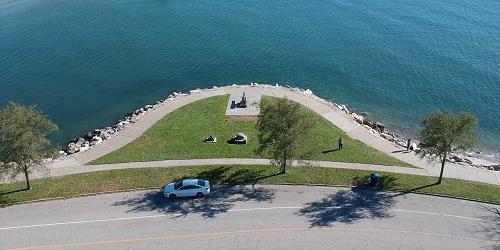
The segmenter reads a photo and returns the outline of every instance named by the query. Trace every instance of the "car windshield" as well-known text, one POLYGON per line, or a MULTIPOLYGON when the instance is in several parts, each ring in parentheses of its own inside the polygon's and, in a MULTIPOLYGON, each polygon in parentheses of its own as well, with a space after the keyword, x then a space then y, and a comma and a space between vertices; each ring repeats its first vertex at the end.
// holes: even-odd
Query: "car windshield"
POLYGON ((198 185, 203 187, 204 185, 205 187, 205 181, 203 180, 198 180, 198 185))
POLYGON ((174 189, 176 190, 180 188, 181 186, 182 188, 182 181, 178 181, 180 182, 176 182, 174 185, 174 189))

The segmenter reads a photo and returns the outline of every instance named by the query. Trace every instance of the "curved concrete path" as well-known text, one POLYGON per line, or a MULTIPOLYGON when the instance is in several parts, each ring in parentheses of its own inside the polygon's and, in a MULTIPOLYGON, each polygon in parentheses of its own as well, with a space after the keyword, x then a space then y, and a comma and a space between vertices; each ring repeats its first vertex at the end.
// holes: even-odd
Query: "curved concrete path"
MULTIPOLYGON (((222 87, 198 92, 167 101, 159 105, 156 109, 146 112, 143 117, 134 124, 127 127, 116 136, 93 148, 70 156, 62 160, 51 163, 50 168, 55 173, 58 168, 81 167, 93 160, 105 155, 130 143, 167 114, 183 106, 208 97, 231 94, 240 94, 244 92, 255 94, 289 98, 307 107, 320 115, 344 131, 352 138, 357 139, 380 151, 425 170, 426 175, 438 176, 440 168, 438 164, 422 160, 413 153, 401 153, 401 148, 364 128, 343 112, 329 103, 313 95, 309 95, 297 90, 281 87, 275 87, 267 85, 250 86, 244 85, 222 87)), ((491 184, 500 185, 500 173, 456 164, 448 163, 444 173, 445 177, 476 181, 491 184)), ((353 164, 348 166, 355 168, 362 166, 369 170, 369 165, 353 164)), ((400 171, 399 168, 387 167, 382 171, 400 171)), ((260 160, 250 159, 246 164, 259 164, 260 160)), ((207 164, 217 160, 199 160, 207 164)), ((337 166, 344 165, 340 163, 328 163, 337 166)), ((144 163, 130 163, 138 166, 144 163)), ((87 167, 97 169, 95 165, 87 167)), ((170 162, 162 162, 168 165, 170 162)), ((114 164, 118 168, 120 165, 114 164)))
MULTIPOLYGON (((149 161, 151 162, 139 162, 119 163, 85 166, 63 167, 55 168, 51 169, 50 173, 33 173, 31 176, 32 179, 43 178, 51 176, 62 176, 71 174, 84 173, 107 170, 117 169, 140 168, 178 167, 179 166, 195 166, 218 165, 268 165, 272 164, 270 159, 242 158, 217 158, 215 159, 201 159, 179 160, 149 161)), ((355 163, 351 163, 324 161, 304 161, 301 165, 329 168, 336 168, 377 171, 390 172, 416 175, 429 176, 430 174, 426 169, 379 165, 355 163)), ((299 165, 296 163, 292 163, 292 165, 299 165)))

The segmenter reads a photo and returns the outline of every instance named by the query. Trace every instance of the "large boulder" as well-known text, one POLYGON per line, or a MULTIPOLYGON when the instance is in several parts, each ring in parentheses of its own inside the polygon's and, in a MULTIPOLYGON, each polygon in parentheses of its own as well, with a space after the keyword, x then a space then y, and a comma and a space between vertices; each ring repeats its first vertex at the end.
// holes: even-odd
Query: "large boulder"
POLYGON ((367 119, 364 119, 363 121, 363 125, 366 125, 370 127, 371 128, 373 128, 374 124, 374 123, 367 119))
POLYGON ((394 138, 399 137, 399 135, 395 133, 389 132, 386 133, 394 138))
POLYGON ((468 164, 471 165, 475 164, 469 159, 465 158, 464 159, 463 157, 463 161, 468 164))
POLYGON ((73 154, 79 151, 80 149, 80 145, 78 145, 74 142, 72 142, 68 144, 67 149, 67 153, 69 154, 73 154))
POLYGON ((82 144, 79 151, 81 152, 89 149, 90 145, 89 142, 86 141, 86 142, 82 144))
POLYGON ((454 162, 464 162, 464 160, 460 157, 456 155, 454 155, 449 158, 454 160, 454 162))
POLYGON ((121 121, 117 124, 115 126, 117 131, 119 131, 125 128, 130 122, 125 120, 126 121, 121 121))
POLYGON ((355 113, 351 113, 352 118, 357 122, 360 124, 363 124, 363 122, 365 118, 361 115, 359 115, 355 113))
POLYGON ((95 129, 92 133, 92 137, 100 136, 98 135, 103 131, 100 129, 95 129))
POLYGON ((380 133, 380 136, 385 139, 390 140, 394 140, 394 139, 390 134, 384 133, 380 133))
POLYGON ((81 147, 81 145, 85 143, 87 141, 83 138, 78 138, 75 143, 77 145, 81 147))
POLYGON ((385 129, 385 125, 382 124, 378 122, 377 122, 373 124, 372 128, 376 130, 381 133, 383 133, 385 129))
POLYGON ((92 132, 87 132, 84 134, 84 138, 87 140, 91 140, 91 139, 93 136, 92 132))
POLYGON ((487 169, 495 171, 500 171, 500 165, 491 165, 487 167, 489 168, 487 169))
POLYGON ((102 140, 106 140, 109 139, 110 135, 106 132, 101 132, 103 133, 100 133, 98 137, 102 139, 102 140))
POLYGON ((190 94, 194 94, 202 92, 202 90, 198 88, 194 90, 190 90, 190 92, 189 90, 190 94))
POLYGON ((114 135, 116 133, 116 129, 114 128, 109 127, 107 128, 106 129, 105 133, 109 135, 114 135))
POLYGON ((341 105, 341 110, 342 110, 347 114, 351 113, 350 112, 346 106, 347 105, 341 105))
POLYGON ((395 139, 395 143, 400 146, 406 148, 407 144, 406 142, 399 139, 395 139))
POLYGON ((90 146, 94 146, 99 144, 102 143, 102 138, 101 138, 97 136, 95 136, 94 138, 93 136, 91 143, 90 141, 90 146))

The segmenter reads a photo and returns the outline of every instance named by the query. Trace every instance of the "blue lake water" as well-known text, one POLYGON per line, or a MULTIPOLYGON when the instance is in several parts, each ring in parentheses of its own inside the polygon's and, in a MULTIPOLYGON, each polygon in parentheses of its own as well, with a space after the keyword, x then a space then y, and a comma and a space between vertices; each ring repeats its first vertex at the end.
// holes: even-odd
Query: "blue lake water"
POLYGON ((60 132, 52 138, 61 144, 87 130, 112 124, 134 109, 164 97, 174 90, 184 91, 195 88, 249 82, 280 83, 312 89, 318 95, 347 105, 355 110, 367 112, 370 116, 405 134, 415 135, 423 115, 437 109, 465 110, 476 114, 480 120, 481 147, 491 151, 500 152, 500 0, 430 0, 410 1, 364 0, 301 1, 287 0, 218 1, 144 0, 0 0, 0 106, 12 101, 39 105, 60 127, 60 132))

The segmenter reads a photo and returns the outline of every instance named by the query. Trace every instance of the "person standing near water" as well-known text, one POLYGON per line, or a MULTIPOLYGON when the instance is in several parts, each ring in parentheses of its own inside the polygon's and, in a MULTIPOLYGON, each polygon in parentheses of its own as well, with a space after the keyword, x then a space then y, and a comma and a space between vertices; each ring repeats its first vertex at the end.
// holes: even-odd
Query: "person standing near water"
POLYGON ((408 139, 407 144, 407 151, 410 151, 411 141, 411 139, 408 139))
POLYGON ((342 138, 339 138, 338 143, 338 147, 340 151, 343 147, 344 142, 342 138))

